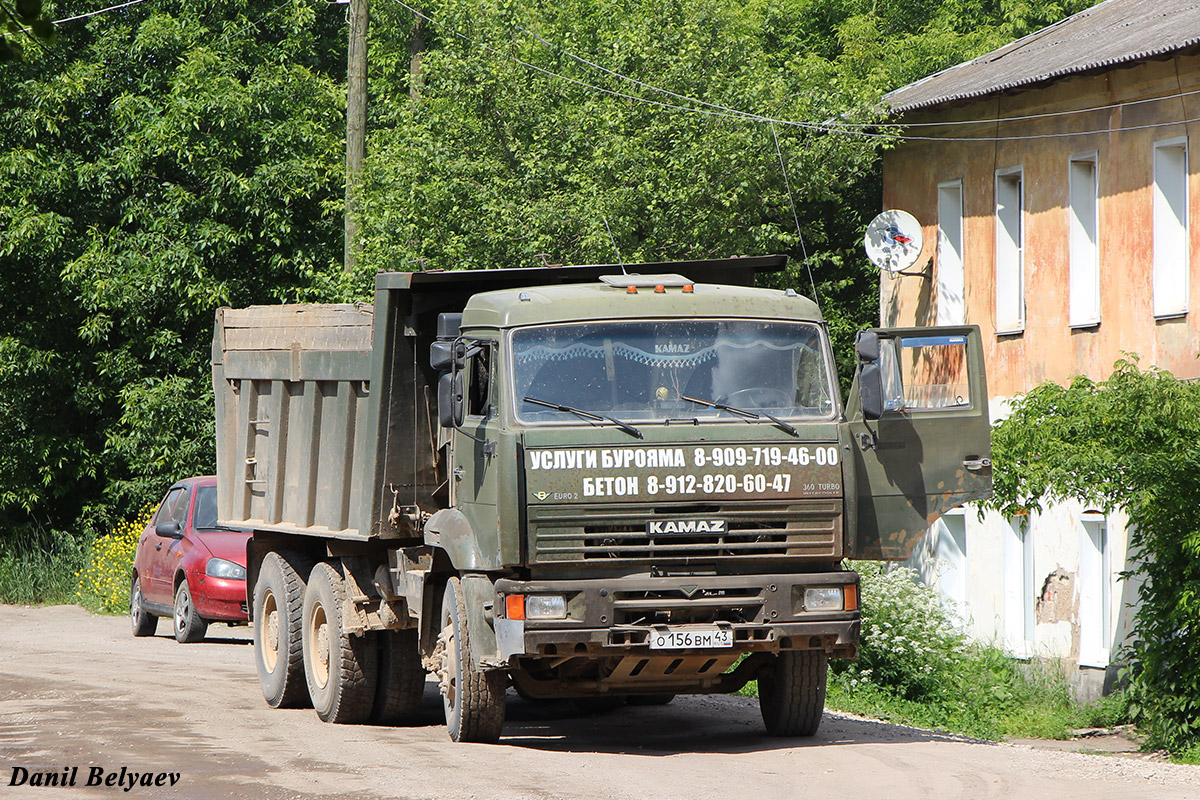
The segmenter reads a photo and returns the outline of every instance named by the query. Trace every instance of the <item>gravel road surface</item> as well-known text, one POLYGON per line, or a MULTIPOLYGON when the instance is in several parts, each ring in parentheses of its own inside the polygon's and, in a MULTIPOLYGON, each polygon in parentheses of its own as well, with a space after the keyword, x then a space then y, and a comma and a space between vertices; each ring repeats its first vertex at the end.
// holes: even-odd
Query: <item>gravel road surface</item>
POLYGON ((811 798, 910 800, 1004 798, 1200 800, 1200 768, 1124 757, 1092 755, 972 741, 827 712, 819 734, 811 740, 777 740, 764 737, 755 700, 733 697, 682 697, 666 707, 632 707, 582 717, 567 703, 530 704, 510 693, 507 724, 500 745, 455 745, 447 739, 435 685, 427 683, 419 725, 399 728, 323 725, 310 710, 273 710, 264 705, 256 678, 248 629, 214 625, 206 642, 182 646, 164 634, 171 628, 165 619, 156 638, 133 639, 126 618, 94 616, 74 606, 39 608, 0 606, 0 798, 122 797, 287 799, 344 798, 614 799, 811 798), (52 788, 29 785, 47 773, 75 778, 75 786, 52 788), (92 775, 113 785, 85 786, 92 775))

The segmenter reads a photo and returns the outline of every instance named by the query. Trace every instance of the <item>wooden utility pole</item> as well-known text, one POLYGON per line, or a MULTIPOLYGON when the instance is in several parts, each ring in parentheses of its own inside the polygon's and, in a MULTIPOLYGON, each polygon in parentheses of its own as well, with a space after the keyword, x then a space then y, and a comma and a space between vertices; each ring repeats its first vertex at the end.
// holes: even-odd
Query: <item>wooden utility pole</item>
POLYGON ((358 194, 365 149, 365 142, 367 71, 367 37, 369 22, 369 11, 368 0, 350 0, 349 7, 348 85, 347 104, 344 269, 351 272, 357 265, 359 247, 358 236, 358 194))

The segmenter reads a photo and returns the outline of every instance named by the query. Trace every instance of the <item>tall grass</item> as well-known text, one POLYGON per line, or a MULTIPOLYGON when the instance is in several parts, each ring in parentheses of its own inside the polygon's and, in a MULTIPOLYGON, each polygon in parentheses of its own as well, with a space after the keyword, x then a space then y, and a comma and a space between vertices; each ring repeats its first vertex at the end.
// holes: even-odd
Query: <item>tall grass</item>
POLYGON ((40 530, 17 537, 0 540, 0 603, 49 605, 75 602, 78 572, 85 560, 90 547, 90 540, 85 537, 77 537, 65 532, 40 530))

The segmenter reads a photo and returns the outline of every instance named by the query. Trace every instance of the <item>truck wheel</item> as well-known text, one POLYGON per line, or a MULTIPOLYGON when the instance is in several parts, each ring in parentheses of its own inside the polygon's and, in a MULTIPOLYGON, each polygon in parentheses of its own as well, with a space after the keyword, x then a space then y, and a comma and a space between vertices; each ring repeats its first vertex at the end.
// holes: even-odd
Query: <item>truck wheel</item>
POLYGON ((437 648, 441 650, 440 688, 450 737, 454 742, 472 742, 493 743, 498 740, 503 727, 505 711, 504 697, 506 685, 503 672, 479 670, 473 663, 470 654, 470 625, 460 580, 452 576, 446 586, 441 609, 441 631, 437 648))
POLYGON ((158 617, 146 611, 142 603, 143 597, 140 589, 138 577, 134 575, 132 579, 130 594, 130 617, 133 637, 145 637, 154 635, 158 625, 158 617))
POLYGON ((828 661, 826 654, 819 651, 785 651, 780 653, 766 675, 759 678, 758 685, 761 714, 769 735, 783 737, 807 737, 815 734, 821 722, 826 692, 828 661))
POLYGON ((195 643, 203 640, 208 626, 208 621, 201 618, 195 607, 186 578, 181 581, 175 595, 173 619, 174 635, 177 641, 181 643, 195 643))
POLYGON ((322 561, 314 567, 305 590, 303 604, 303 663, 310 697, 321 720, 334 723, 357 723, 365 721, 371 712, 375 697, 378 658, 374 636, 369 633, 357 637, 346 630, 343 618, 345 595, 343 578, 331 564, 322 561))
POLYGON ((256 665, 263 695, 269 705, 276 708, 309 706, 309 700, 303 665, 301 629, 304 591, 312 562, 306 555, 292 551, 275 551, 267 554, 261 565, 254 589, 253 606, 253 627, 256 665))
POLYGON ((425 671, 422 666, 416 629, 398 631, 386 630, 377 633, 378 667, 377 687, 374 705, 369 721, 374 724, 395 725, 409 722, 416 713, 421 701, 425 683, 425 671))

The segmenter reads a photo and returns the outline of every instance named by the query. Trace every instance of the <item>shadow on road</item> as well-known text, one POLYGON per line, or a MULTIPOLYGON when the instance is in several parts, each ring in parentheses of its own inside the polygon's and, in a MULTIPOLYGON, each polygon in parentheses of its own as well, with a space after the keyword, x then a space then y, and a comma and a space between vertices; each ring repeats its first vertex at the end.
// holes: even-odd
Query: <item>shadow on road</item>
MULTIPOLYGON (((852 717, 826 710, 819 733, 809 738, 772 738, 765 734, 756 699, 721 696, 681 696, 664 706, 622 706, 608 711, 588 713, 569 700, 536 701, 524 699, 509 690, 506 707, 506 722, 500 745, 555 752, 578 752, 664 756, 692 753, 733 754, 808 747, 835 747, 868 744, 897 744, 938 741, 951 742, 977 741, 967 738, 852 717)), ((435 683, 428 680, 417 717, 408 727, 444 726, 441 698, 435 683)))

